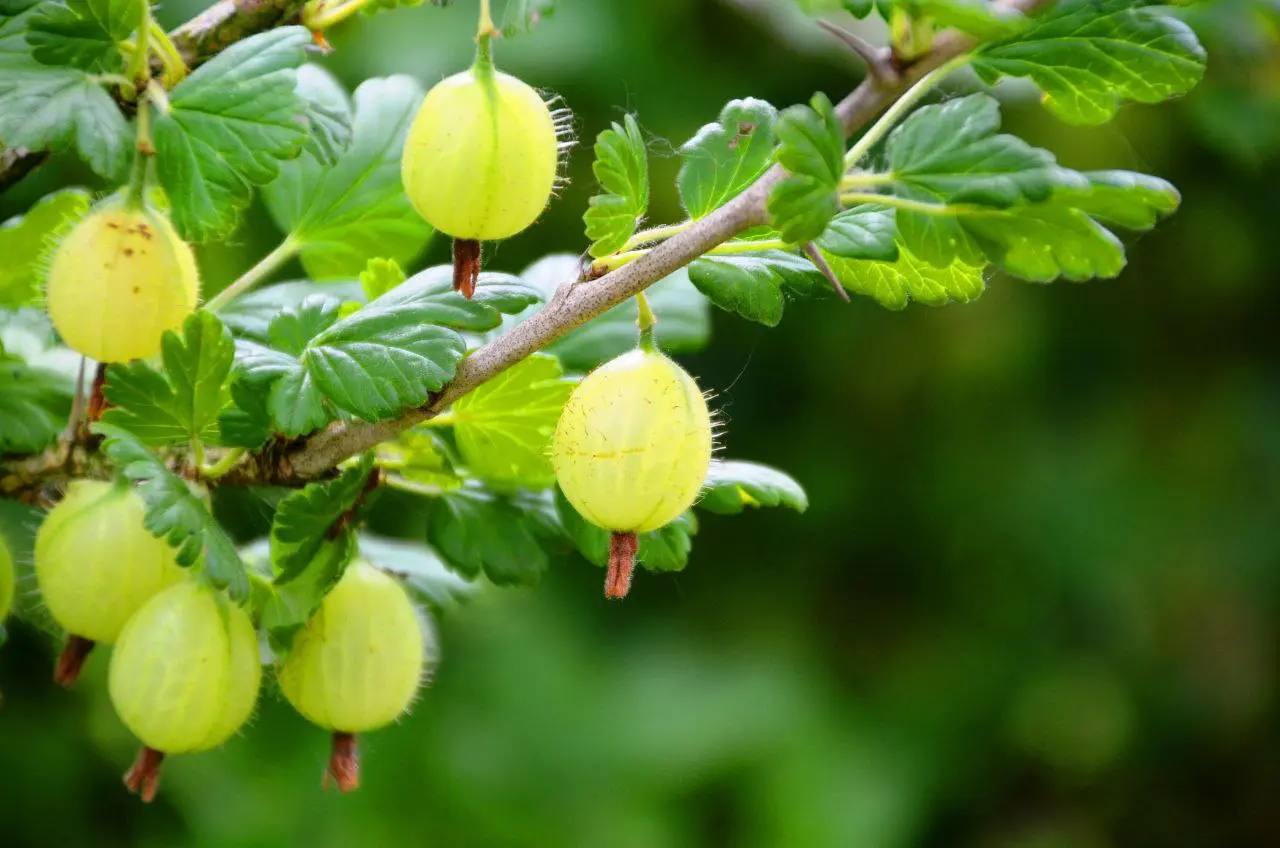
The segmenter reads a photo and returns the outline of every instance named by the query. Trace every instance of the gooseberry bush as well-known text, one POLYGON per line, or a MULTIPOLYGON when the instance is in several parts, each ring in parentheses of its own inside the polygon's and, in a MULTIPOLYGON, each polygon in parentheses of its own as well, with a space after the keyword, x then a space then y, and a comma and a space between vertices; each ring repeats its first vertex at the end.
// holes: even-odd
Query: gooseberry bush
POLYGON ((64 640, 54 677, 70 686, 96 644, 109 645, 109 698, 143 749, 125 782, 150 800, 164 756, 215 748, 246 725, 265 685, 334 739, 327 779, 346 791, 359 783, 355 736, 391 724, 411 707, 438 656, 432 620, 481 587, 535 586, 553 555, 573 551, 606 570, 605 597, 626 597, 636 564, 658 573, 688 566, 701 514, 808 505, 802 486, 781 471, 732 457, 702 388, 672 357, 706 345, 711 307, 772 327, 790 300, 862 296, 886 308, 973 302, 991 281, 1115 278, 1126 264, 1120 232, 1146 231, 1179 205, 1178 191, 1158 177, 1123 171, 1080 172, 1059 165, 1052 153, 999 130, 1001 81, 1039 90, 1044 108, 1068 124, 1103 124, 1128 102, 1155 103, 1188 91, 1203 74, 1204 52, 1172 11, 1131 0, 807 0, 800 4, 868 66, 864 81, 836 103, 822 93, 780 110, 758 98, 734 99, 679 147, 682 221, 649 222, 649 142, 633 114, 598 132, 592 153, 599 187, 585 212, 584 254, 552 254, 520 272, 485 266, 483 245, 530 229, 555 197, 572 146, 570 105, 497 69, 504 38, 535 38, 548 0, 509 0, 496 27, 488 0, 414 14, 480 14, 474 64, 429 89, 405 75, 366 80, 349 94, 325 68, 326 31, 396 0, 225 0, 171 33, 158 26, 146 0, 0 0, 0 191, 57 153, 78 155, 98 181, 46 195, 0 229, 0 620, 9 613, 64 640), (221 292, 202 291, 193 244, 227 239, 257 197, 281 232, 279 245, 221 292), (366 529, 371 515, 412 501, 427 517, 418 539, 389 541, 366 529), (408 274, 432 238, 452 240, 453 263, 408 274), (851 26, 870 15, 888 23, 886 45, 870 46, 851 26), (267 284, 295 258, 306 280, 267 284), (243 520, 246 502, 266 521, 243 520))

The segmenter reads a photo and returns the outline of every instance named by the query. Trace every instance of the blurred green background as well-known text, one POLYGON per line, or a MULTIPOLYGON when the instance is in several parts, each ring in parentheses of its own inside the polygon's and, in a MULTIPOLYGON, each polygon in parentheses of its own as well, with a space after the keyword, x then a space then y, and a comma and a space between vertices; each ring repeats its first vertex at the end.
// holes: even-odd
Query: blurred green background
MULTIPOLYGON (((1276 691, 1280 587, 1280 343, 1280 61, 1276 3, 1229 1, 1184 11, 1210 49, 1209 80, 1184 102, 1126 109, 1112 126, 1084 130, 1055 123, 1024 90, 1009 88, 1006 125, 1078 168, 1137 168, 1173 180, 1185 198, 1178 215, 1129 245, 1130 267, 1119 280, 1037 287, 996 277, 976 304, 890 313, 866 299, 793 303, 775 331, 716 313, 712 348, 686 360, 727 419, 726 455, 779 465, 807 486, 813 506, 803 517, 777 510, 703 521, 687 572, 640 575, 626 603, 603 603, 600 571, 573 556, 559 559, 537 591, 493 591, 440 622, 444 662, 404 724, 365 738, 363 788, 349 797, 319 791, 328 740, 269 695, 250 729, 219 751, 172 760, 156 804, 143 807, 119 783, 135 749, 105 698, 105 656, 95 656, 80 687, 68 694, 50 683, 51 645, 19 624, 0 657, 0 846, 746 846, 1063 846, 1259 846, 1280 844, 1280 707, 1276 691)), ((580 215, 591 192, 589 141, 630 109, 652 139, 655 223, 678 220, 675 149, 733 97, 758 96, 784 107, 819 90, 841 97, 861 71, 784 0, 563 0, 532 36, 498 45, 499 65, 565 97, 584 143, 571 158, 572 185, 536 227, 493 252, 490 265, 514 272, 545 253, 583 249, 580 215)), ((464 2, 363 18, 332 33, 336 55, 320 61, 352 86, 369 76, 408 72, 428 84, 468 63, 475 8, 464 2)), ((234 240, 200 250, 209 290, 222 286, 273 246, 275 233, 259 208, 234 240)), ((76 163, 57 158, 0 200, 0 219, 60 184, 95 184, 76 163)), ((200 11, 199 0, 173 0, 160 13, 170 26, 200 11)), ((436 243, 422 264, 444 261, 445 246, 436 243)))

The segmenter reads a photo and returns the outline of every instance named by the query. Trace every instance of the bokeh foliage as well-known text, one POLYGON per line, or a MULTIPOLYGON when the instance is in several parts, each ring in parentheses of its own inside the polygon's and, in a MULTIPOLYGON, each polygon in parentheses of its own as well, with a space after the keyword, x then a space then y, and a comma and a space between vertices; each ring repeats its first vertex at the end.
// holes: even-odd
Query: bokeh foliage
MULTIPOLYGON (((269 692, 252 732, 219 751, 176 760, 155 806, 139 806, 118 784, 134 745, 106 703, 102 656, 71 695, 50 684, 51 649, 34 631, 17 625, 0 657, 0 842, 7 845, 876 846, 1267 845, 1275 831, 1280 527, 1280 349, 1275 340, 1280 264, 1274 244, 1280 171, 1275 125, 1276 16, 1258 3, 1227 0, 1188 12, 1212 55, 1207 83, 1181 103, 1127 108, 1106 128, 1067 128, 1011 89, 1005 125, 1074 168, 1124 167, 1161 175, 1183 192, 1180 214, 1129 245, 1130 265, 1118 280, 1040 288, 999 278, 972 304, 889 312, 868 299, 795 301, 773 331, 715 312, 713 348, 684 361, 719 398, 729 452, 785 467, 808 488, 810 511, 761 510, 750 523, 706 516, 690 568, 677 575, 642 574, 626 603, 608 606, 599 598, 599 570, 568 554, 553 561, 540 589, 494 591, 442 621, 443 665, 409 719, 367 739, 363 790, 342 799, 317 789, 327 741, 269 692)), ((634 110, 651 148, 653 219, 677 220, 674 149, 732 98, 756 96, 781 106, 849 89, 857 69, 783 4, 730 4, 709 0, 563 2, 530 36, 501 45, 504 66, 566 98, 584 140, 634 110)), ((349 87, 368 76, 408 71, 427 84, 468 61, 471 9, 399 8, 337 30, 329 66, 349 87)), ((537 227, 493 252, 492 268, 514 272, 549 252, 583 250, 580 216, 595 185, 582 149, 571 158, 572 184, 537 227)), ((238 234, 199 253, 210 289, 225 284, 273 245, 270 218, 256 205, 238 234)), ((3 219, 59 185, 100 185, 85 167, 59 157, 0 200, 3 219)), ((381 501, 376 530, 409 532, 427 520, 389 494, 381 501)), ((245 539, 262 531, 263 504, 219 503, 245 539)), ((160 11, 167 25, 191 16, 201 4, 185 0, 160 11)), ((422 264, 444 261, 442 244, 422 264)))

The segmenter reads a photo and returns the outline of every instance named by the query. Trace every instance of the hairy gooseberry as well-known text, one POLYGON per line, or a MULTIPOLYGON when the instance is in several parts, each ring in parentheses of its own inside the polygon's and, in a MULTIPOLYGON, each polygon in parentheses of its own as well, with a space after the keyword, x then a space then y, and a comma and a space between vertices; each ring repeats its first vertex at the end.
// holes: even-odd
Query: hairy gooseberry
POLYGON ((428 92, 408 132, 402 162, 402 178, 407 195, 418 213, 432 226, 455 239, 455 287, 471 297, 480 267, 479 241, 509 238, 530 226, 547 206, 555 185, 560 147, 557 133, 568 128, 551 110, 537 91, 516 77, 495 70, 490 56, 487 35, 482 37, 476 61, 470 69, 444 79, 428 92))
POLYGON ((194 254, 162 214, 121 201, 105 205, 81 221, 58 246, 48 274, 47 308, 55 328, 69 347, 99 362, 120 362, 157 355, 164 330, 178 329, 197 304, 199 281, 194 254))
POLYGON ((137 762, 126 776, 126 784, 146 801, 152 800, 158 784, 160 763, 165 755, 200 751, 218 746, 232 736, 249 718, 257 698, 261 675, 257 636, 247 614, 220 592, 195 579, 185 580, 152 597, 127 623, 112 654, 109 672, 109 696, 121 720, 145 746, 137 762))
POLYGON ((354 734, 374 730, 392 722, 408 709, 421 683, 428 652, 423 624, 403 587, 394 578, 370 564, 356 560, 323 601, 319 609, 294 638, 287 657, 279 667, 278 680, 285 698, 309 721, 333 733, 333 753, 325 778, 326 787, 331 777, 342 792, 358 786, 358 766, 354 734))
POLYGON ((558 484, 568 500, 587 521, 612 532, 611 555, 604 593, 613 599, 626 596, 637 545, 635 535, 660 528, 687 510, 697 497, 706 477, 712 452, 712 424, 707 404, 695 381, 679 365, 647 345, 624 354, 597 368, 575 388, 564 408, 554 434, 552 458, 558 484))
POLYGON ((71 636, 54 672, 56 681, 71 686, 94 643, 114 643, 130 617, 159 591, 181 579, 183 571, 176 563, 173 548, 144 528, 145 503, 135 489, 122 479, 114 483, 89 480, 73 481, 61 502, 50 512, 38 530, 35 542, 35 574, 44 602, 55 621, 71 636))

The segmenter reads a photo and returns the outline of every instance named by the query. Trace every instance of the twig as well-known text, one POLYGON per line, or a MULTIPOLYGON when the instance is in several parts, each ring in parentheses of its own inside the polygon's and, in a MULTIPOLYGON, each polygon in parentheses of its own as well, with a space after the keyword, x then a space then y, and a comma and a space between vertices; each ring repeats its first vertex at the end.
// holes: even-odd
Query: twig
MULTIPOLYGON (((396 418, 374 423, 337 423, 301 441, 273 460, 253 455, 222 481, 228 483, 296 485, 325 475, 340 462, 362 452, 439 413, 461 397, 581 325, 622 302, 748 228, 768 223, 767 200, 773 188, 786 174, 776 165, 733 200, 647 251, 643 256, 593 281, 563 284, 544 309, 462 360, 454 379, 422 407, 411 409, 396 418)), ((895 82, 869 77, 837 105, 837 112, 847 136, 893 104, 906 87, 973 48, 974 41, 955 32, 938 37, 931 52, 905 70, 895 82)), ((1047 5, 1052 0, 1013 0, 1006 5, 1024 12, 1047 5)))
MULTIPOLYGON (((777 165, 731 201, 651 249, 631 263, 589 282, 565 282, 542 310, 460 362, 455 378, 423 406, 407 410, 396 418, 374 423, 338 423, 286 446, 274 445, 248 456, 219 481, 223 484, 268 484, 296 486, 331 474, 336 465, 447 409, 456 400, 554 341, 559 337, 616 306, 748 228, 768 223, 767 200, 774 186, 786 175, 777 165)), ((864 126, 898 99, 906 87, 973 48, 974 41, 955 32, 936 38, 932 51, 904 70, 901 78, 893 82, 869 76, 836 107, 846 135, 864 126)), ((0 491, 39 486, 28 463, 48 462, 37 457, 19 461, 20 471, 0 461, 0 491)), ((1051 0, 1013 0, 1005 5, 1025 13, 1049 4, 1051 0)), ((65 465, 56 467, 61 474, 71 473, 65 465)))

